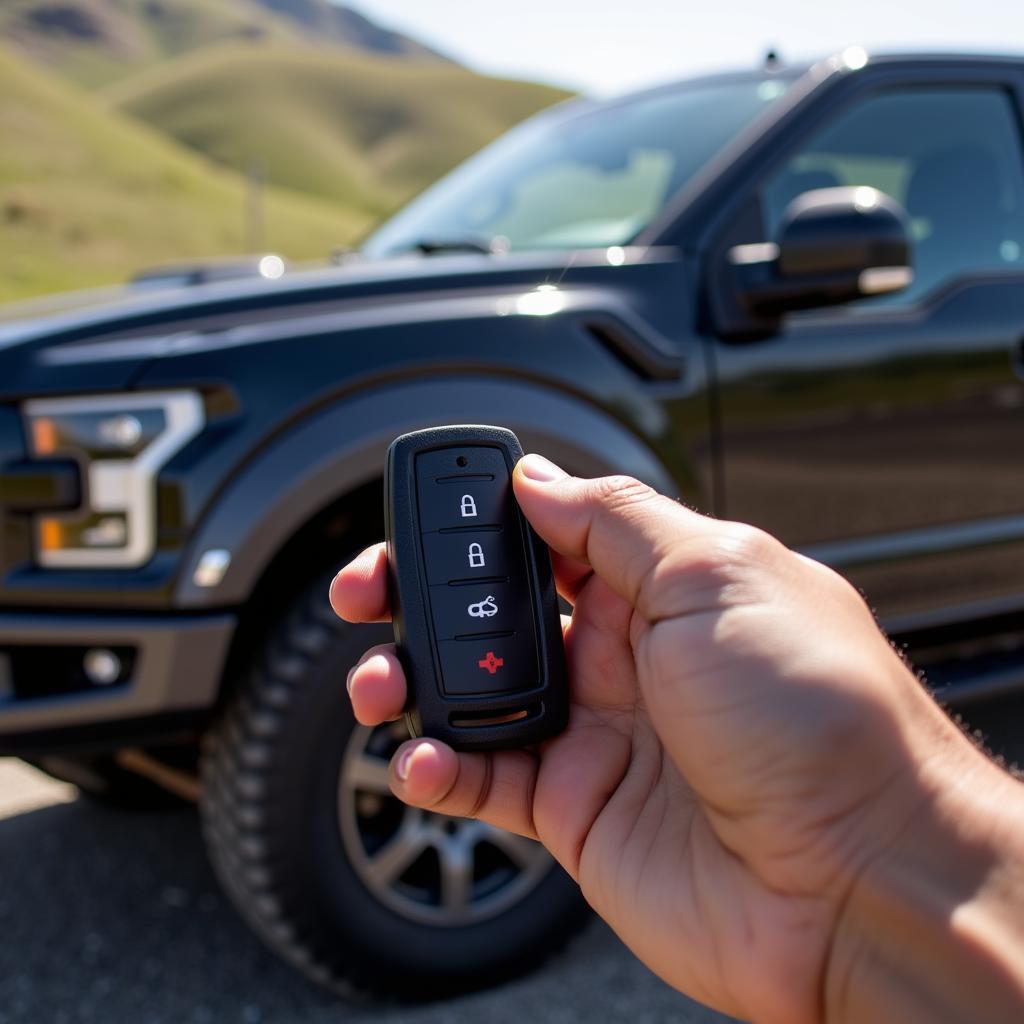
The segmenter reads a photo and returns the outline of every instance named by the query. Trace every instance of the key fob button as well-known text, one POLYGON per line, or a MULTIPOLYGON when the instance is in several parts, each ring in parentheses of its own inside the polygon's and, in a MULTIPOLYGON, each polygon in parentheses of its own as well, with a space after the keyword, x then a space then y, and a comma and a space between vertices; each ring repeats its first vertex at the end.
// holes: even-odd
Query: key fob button
POLYGON ((492 479, 470 478, 441 481, 419 481, 419 506, 421 531, 425 534, 443 529, 470 528, 502 524, 510 518, 511 506, 511 487, 507 476, 492 479))
POLYGON ((512 499, 509 472, 501 452, 491 448, 454 448, 416 455, 416 473, 421 533, 426 534, 437 530, 500 524, 511 517, 512 499))
POLYGON ((461 636, 507 632, 519 632, 522 636, 521 643, 533 644, 533 632, 527 593, 523 583, 491 582, 456 586, 442 585, 429 587, 434 626, 438 639, 446 640, 461 636))
POLYGON ((483 638, 478 640, 442 641, 438 644, 442 671, 443 686, 446 693, 456 695, 472 695, 496 692, 508 692, 529 690, 538 686, 538 671, 535 646, 513 637, 503 638, 483 638))
MULTIPOLYGON (((428 584, 446 584, 453 580, 459 580, 490 577, 508 577, 510 573, 509 545, 513 542, 518 548, 520 541, 507 536, 503 530, 482 531, 426 534, 422 537, 428 584)), ((521 572, 521 560, 515 560, 515 572, 521 572)))

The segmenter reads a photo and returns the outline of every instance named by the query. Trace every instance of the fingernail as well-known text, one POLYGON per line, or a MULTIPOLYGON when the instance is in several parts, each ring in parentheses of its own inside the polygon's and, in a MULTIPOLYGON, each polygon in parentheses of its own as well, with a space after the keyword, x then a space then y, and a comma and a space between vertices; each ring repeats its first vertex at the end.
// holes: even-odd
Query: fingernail
POLYGON ((521 473, 527 478, 539 482, 553 482, 564 478, 568 475, 559 467, 544 457, 538 454, 528 454, 523 457, 519 464, 521 473))
POLYGON ((351 698, 353 674, 358 666, 358 662, 357 665, 351 667, 347 673, 346 682, 346 689, 349 696, 351 698))
POLYGON ((400 780, 404 781, 408 778, 409 767, 414 753, 417 748, 414 746, 405 749, 399 757, 396 763, 396 774, 400 780))

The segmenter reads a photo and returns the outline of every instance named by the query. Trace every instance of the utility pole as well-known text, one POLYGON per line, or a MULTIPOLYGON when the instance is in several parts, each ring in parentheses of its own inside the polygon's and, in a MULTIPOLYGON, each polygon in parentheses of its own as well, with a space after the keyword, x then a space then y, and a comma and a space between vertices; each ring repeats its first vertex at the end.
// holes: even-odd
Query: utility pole
POLYGON ((256 253, 264 251, 266 247, 265 234, 265 211, 264 207, 265 195, 266 165, 262 158, 258 157, 250 160, 247 176, 247 189, 245 227, 245 252, 256 253))

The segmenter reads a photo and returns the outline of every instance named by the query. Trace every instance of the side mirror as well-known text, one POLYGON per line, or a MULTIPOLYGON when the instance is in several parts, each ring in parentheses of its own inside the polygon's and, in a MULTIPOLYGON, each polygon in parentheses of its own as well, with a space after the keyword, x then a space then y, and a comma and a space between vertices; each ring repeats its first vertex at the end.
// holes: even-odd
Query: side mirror
POLYGON ((913 281, 907 216, 899 203, 877 189, 860 186, 822 189, 803 193, 791 202, 783 215, 776 242, 738 245, 727 252, 735 276, 734 291, 749 313, 760 318, 774 318, 788 311, 829 306, 865 297, 900 291, 913 281))

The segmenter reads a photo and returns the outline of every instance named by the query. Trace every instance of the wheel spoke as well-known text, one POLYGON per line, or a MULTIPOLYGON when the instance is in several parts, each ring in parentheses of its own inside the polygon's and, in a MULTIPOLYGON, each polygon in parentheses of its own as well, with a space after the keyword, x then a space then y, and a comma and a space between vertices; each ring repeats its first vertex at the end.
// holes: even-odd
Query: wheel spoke
POLYGON ((425 850, 429 842, 429 834, 419 821, 407 817, 406 821, 393 838, 383 848, 367 861, 365 871, 368 880, 380 885, 389 885, 403 874, 425 850))
POLYGON ((345 766, 343 782, 354 789, 368 791, 373 793, 390 794, 388 767, 388 762, 384 760, 365 753, 361 753, 349 757, 345 766))
POLYGON ((455 919, 468 915, 472 897, 473 881, 473 847, 457 836, 448 838, 438 846, 441 875, 441 886, 440 899, 442 907, 455 919))
POLYGON ((516 867, 525 870, 536 866, 540 861, 548 859, 548 855, 541 844, 522 836, 490 826, 486 831, 474 837, 477 842, 486 842, 496 847, 509 858, 516 867))
POLYGON ((541 844, 498 830, 479 820, 458 819, 401 805, 390 791, 387 755, 408 732, 400 721, 371 729, 359 725, 353 730, 339 767, 337 804, 339 832, 352 868, 376 901, 410 920, 428 924, 462 925, 491 918, 525 898, 546 875, 552 861, 541 844))
POLYGON ((383 727, 387 734, 394 740, 399 743, 403 742, 410 738, 409 729, 404 719, 401 718, 383 727))

